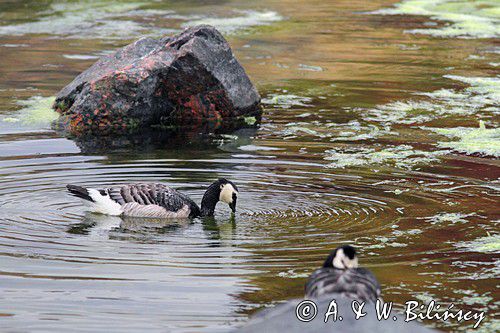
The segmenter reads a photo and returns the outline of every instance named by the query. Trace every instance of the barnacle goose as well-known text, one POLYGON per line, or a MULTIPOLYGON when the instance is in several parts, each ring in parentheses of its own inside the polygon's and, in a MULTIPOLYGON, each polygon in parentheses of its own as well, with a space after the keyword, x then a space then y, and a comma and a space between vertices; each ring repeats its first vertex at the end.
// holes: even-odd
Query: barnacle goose
POLYGON ((386 320, 381 320, 376 316, 375 305, 376 300, 380 295, 380 285, 372 273, 365 269, 359 268, 355 248, 345 245, 332 251, 321 268, 315 271, 309 278, 305 286, 305 299, 294 299, 270 308, 265 309, 252 316, 248 323, 241 327, 230 332, 233 333, 258 333, 262 332, 277 333, 301 333, 305 332, 326 333, 332 332, 353 333, 437 333, 435 329, 428 328, 415 321, 407 322, 401 314, 391 312, 390 318, 386 320), (352 309, 353 301, 367 302, 363 309, 365 315, 360 318, 356 318, 352 309), (337 315, 337 321, 331 318, 332 302, 334 302, 337 315), (306 317, 299 320, 299 314, 306 317), (300 307, 305 303, 307 307, 300 307), (299 309, 308 311, 303 312, 299 309))
POLYGON ((323 295, 332 294, 340 294, 359 301, 376 301, 380 296, 381 292, 380 285, 376 278, 369 270, 358 267, 358 260, 355 249, 349 245, 345 245, 339 247, 332 251, 325 261, 322 268, 316 270, 309 278, 305 286, 305 295, 309 298, 317 298, 323 295))
POLYGON ((189 197, 161 183, 143 183, 109 187, 101 189, 87 188, 75 185, 66 185, 71 194, 87 201, 93 212, 116 216, 144 217, 157 218, 192 218, 200 216, 213 216, 216 204, 221 201, 229 205, 233 213, 235 212, 238 193, 237 185, 226 179, 220 178, 209 186, 204 195, 201 202, 201 208, 189 197))

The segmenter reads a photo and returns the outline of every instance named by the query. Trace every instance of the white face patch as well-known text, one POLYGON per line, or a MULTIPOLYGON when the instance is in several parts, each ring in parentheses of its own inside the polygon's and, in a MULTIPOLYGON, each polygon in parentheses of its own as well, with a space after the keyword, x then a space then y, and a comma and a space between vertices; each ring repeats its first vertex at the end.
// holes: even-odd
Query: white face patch
POLYGON ((233 193, 238 193, 231 184, 228 183, 226 184, 221 185, 221 190, 219 198, 219 200, 225 203, 230 204, 232 203, 233 197, 233 193))
POLYGON ((358 266, 358 260, 356 256, 352 259, 345 255, 345 254, 342 248, 338 249, 334 258, 332 262, 333 267, 336 268, 340 269, 357 268, 358 266))

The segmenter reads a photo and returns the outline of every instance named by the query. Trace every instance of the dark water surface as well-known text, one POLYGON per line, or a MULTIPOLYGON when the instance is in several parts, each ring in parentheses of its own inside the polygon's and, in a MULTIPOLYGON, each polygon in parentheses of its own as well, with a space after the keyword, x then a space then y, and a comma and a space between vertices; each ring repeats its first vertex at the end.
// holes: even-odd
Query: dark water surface
MULTIPOLYGON (((395 6, 393 1, 349 1, 190 1, 140 2, 94 1, 0 1, 0 325, 2 331, 76 331, 80 330, 221 332, 242 324, 250 314, 266 305, 302 295, 305 278, 322 262, 328 251, 344 242, 358 246, 362 265, 371 269, 382 283, 384 300, 401 304, 410 299, 455 303, 457 308, 488 312, 479 332, 499 331, 500 209, 499 199, 500 149, 499 9, 497 1, 407 1, 395 6), (266 113, 258 130, 242 130, 226 135, 202 137, 191 135, 132 145, 122 140, 110 148, 109 142, 82 143, 63 138, 49 129, 51 96, 100 56, 143 35, 160 36, 202 22, 216 25, 225 33, 235 53, 262 94, 266 113), (236 217, 231 221, 228 208, 221 204, 214 219, 187 221, 162 221, 126 220, 86 213, 78 200, 67 195, 65 184, 105 185, 143 181, 163 181, 200 201, 205 187, 219 176, 233 180, 241 190, 236 217)), ((446 331, 466 331, 473 322, 427 322, 446 331)))

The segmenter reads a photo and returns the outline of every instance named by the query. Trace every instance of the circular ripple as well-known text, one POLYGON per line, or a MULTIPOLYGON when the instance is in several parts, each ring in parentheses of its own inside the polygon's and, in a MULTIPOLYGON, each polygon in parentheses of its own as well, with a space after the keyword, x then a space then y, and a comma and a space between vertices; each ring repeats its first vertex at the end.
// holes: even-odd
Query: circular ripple
MULTIPOLYGON (((342 242, 359 245, 364 264, 375 269, 387 263, 407 267, 432 254, 432 250, 399 251, 399 246, 411 246, 412 242, 430 243, 426 230, 438 230, 439 226, 408 217, 408 209, 415 209, 410 214, 421 216, 432 215, 429 206, 448 201, 453 202, 475 194, 442 190, 462 185, 455 180, 437 179, 428 174, 380 175, 359 175, 333 174, 319 164, 279 161, 279 167, 265 159, 247 158, 179 160, 171 159, 127 160, 120 158, 85 157, 69 154, 62 156, 50 156, 0 160, 0 251, 2 255, 2 276, 16 282, 11 292, 35 287, 30 299, 16 298, 13 307, 30 311, 28 304, 42 301, 58 310, 57 318, 85 314, 86 318, 98 320, 102 313, 112 312, 113 301, 138 303, 134 313, 147 313, 151 302, 164 309, 184 308, 165 317, 174 328, 186 325, 186 318, 203 317, 205 325, 233 320, 240 315, 241 304, 253 306, 267 300, 270 296, 260 291, 272 286, 277 277, 297 282, 293 290, 302 290, 303 277, 320 264, 326 253, 342 242), (207 185, 219 176, 234 180, 240 190, 236 217, 232 220, 228 206, 219 203, 215 218, 173 221, 121 218, 87 213, 79 200, 66 194, 65 184, 73 183, 96 187, 131 182, 160 181, 180 190, 199 202, 207 185), (69 290, 75 303, 67 305, 54 295, 69 290), (384 248, 384 261, 376 255, 384 248)), ((127 329, 138 323, 124 320, 122 328, 127 329)), ((442 244, 442 251, 450 251, 450 245, 442 244)), ((160 313, 149 313, 150 318, 157 318, 160 313)), ((43 316, 34 310, 32 316, 43 316)))

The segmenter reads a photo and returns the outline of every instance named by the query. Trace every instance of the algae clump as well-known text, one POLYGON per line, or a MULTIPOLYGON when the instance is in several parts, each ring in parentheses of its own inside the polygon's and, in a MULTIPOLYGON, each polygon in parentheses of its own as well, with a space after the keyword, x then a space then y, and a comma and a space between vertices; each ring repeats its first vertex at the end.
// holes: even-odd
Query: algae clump
POLYGON ((492 128, 490 129, 485 127, 484 122, 480 121, 479 128, 466 128, 462 127, 452 128, 427 128, 436 133, 452 138, 458 138, 458 141, 442 142, 438 142, 438 146, 452 149, 456 151, 468 154, 479 154, 497 157, 500 157, 500 128, 492 128))
POLYGON ((332 161, 327 167, 332 168, 340 168, 370 165, 392 165, 399 168, 406 169, 411 169, 418 165, 427 164, 438 161, 438 156, 444 153, 443 151, 429 152, 413 149, 413 147, 408 145, 399 145, 378 150, 371 148, 352 148, 345 150, 340 150, 332 149, 326 151, 325 160, 332 161))
POLYGON ((475 1, 457 0, 407 0, 396 4, 394 8, 383 9, 371 13, 373 14, 392 15, 419 15, 428 16, 435 20, 448 22, 449 23, 441 27, 433 28, 425 28, 409 30, 406 32, 420 34, 426 34, 439 37, 483 38, 495 38, 500 36, 500 28, 498 25, 498 20, 500 16, 500 6, 498 1, 494 0, 479 0, 475 1))
POLYGON ((470 242, 465 242, 457 244, 459 247, 463 247, 476 252, 500 252, 500 233, 495 235, 490 235, 482 237, 470 242))
POLYGON ((24 126, 35 127, 48 127, 52 122, 58 118, 59 114, 52 109, 52 106, 55 100, 55 96, 48 97, 35 96, 23 101, 17 101, 16 103, 22 107, 17 113, 9 117, 2 119, 3 122, 14 123, 19 123, 24 126))

